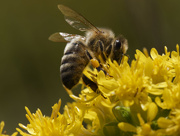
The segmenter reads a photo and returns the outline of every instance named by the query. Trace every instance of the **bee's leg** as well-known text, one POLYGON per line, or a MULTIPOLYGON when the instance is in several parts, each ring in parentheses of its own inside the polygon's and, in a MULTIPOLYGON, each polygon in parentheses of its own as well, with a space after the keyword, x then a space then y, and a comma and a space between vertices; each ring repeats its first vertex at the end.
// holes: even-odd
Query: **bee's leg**
POLYGON ((92 57, 88 50, 86 50, 86 54, 89 59, 89 60, 94 68, 96 68, 100 67, 99 63, 97 59, 92 57))
POLYGON ((86 50, 86 54, 89 59, 89 60, 93 59, 93 58, 89 52, 90 51, 86 50))
POLYGON ((91 88, 95 93, 100 94, 106 99, 106 97, 101 93, 103 92, 99 91, 97 84, 98 83, 96 83, 91 80, 85 75, 83 73, 82 79, 85 85, 91 88))
POLYGON ((108 46, 105 51, 106 57, 108 58, 111 53, 112 49, 112 44, 108 46))
POLYGON ((110 56, 112 49, 112 44, 108 45, 105 50, 103 42, 99 40, 97 43, 98 48, 99 46, 101 56, 104 62, 106 62, 107 58, 110 56))
POLYGON ((83 74, 82 78, 85 85, 90 87, 94 92, 96 92, 98 88, 97 84, 89 79, 88 77, 83 74))
POLYGON ((91 65, 99 71, 102 70, 106 75, 106 71, 102 68, 102 65, 101 67, 99 61, 95 58, 93 58, 90 54, 88 50, 86 50, 86 54, 88 57, 91 63, 91 65))
POLYGON ((107 55, 106 57, 104 50, 104 45, 102 41, 100 40, 98 40, 96 44, 96 45, 98 48, 99 54, 100 52, 100 58, 101 56, 100 61, 104 63, 105 63, 107 59, 107 55))
POLYGON ((90 53, 86 50, 86 53, 93 67, 97 69, 98 71, 102 70, 105 74, 107 73, 105 69, 104 68, 103 64, 105 64, 107 59, 107 57, 104 50, 104 45, 102 41, 100 40, 98 40, 95 44, 97 48, 96 47, 96 52, 100 55, 96 57, 98 58, 93 58, 90 53))
POLYGON ((115 42, 114 49, 112 53, 112 60, 118 61, 117 62, 119 65, 122 59, 124 54, 121 48, 123 48, 121 46, 121 42, 115 42))

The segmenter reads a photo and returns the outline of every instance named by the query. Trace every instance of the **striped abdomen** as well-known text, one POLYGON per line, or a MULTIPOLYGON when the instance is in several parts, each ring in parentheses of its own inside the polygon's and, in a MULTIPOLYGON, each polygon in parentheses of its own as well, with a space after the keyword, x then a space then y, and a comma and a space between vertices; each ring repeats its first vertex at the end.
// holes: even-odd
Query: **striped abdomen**
POLYGON ((82 42, 78 41, 72 41, 72 42, 67 44, 64 51, 64 56, 62 57, 60 69, 61 79, 63 83, 66 88, 71 89, 77 84, 82 76, 83 71, 85 67, 86 67, 89 62, 89 60, 87 56, 85 51, 86 49, 86 47, 82 42))

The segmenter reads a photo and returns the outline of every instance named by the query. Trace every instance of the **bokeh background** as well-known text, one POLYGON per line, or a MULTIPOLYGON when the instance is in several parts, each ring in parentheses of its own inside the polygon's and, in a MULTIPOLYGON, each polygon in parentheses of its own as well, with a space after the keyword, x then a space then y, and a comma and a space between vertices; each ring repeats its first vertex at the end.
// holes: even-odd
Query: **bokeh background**
POLYGON ((131 59, 133 59, 136 48, 142 50, 144 46, 148 49, 155 47, 162 54, 165 46, 167 46, 170 51, 175 49, 176 44, 180 42, 180 38, 179 34, 180 30, 180 0, 151 0, 147 1, 143 0, 91 0, 87 1, 79 0, 10 0, 1 0, 0 3, 0 121, 5 121, 5 129, 9 135, 14 132, 19 123, 27 124, 26 113, 24 107, 27 106, 34 113, 38 107, 44 114, 50 116, 51 112, 51 106, 61 98, 62 100, 62 104, 61 113, 66 102, 71 100, 63 88, 60 80, 59 69, 61 59, 65 45, 64 43, 55 43, 48 41, 49 34, 60 31, 71 33, 83 34, 70 26, 64 21, 64 17, 60 12, 57 7, 58 4, 64 4, 72 8, 82 14, 96 26, 111 28, 117 34, 121 33, 129 40, 129 48, 128 53, 131 59))

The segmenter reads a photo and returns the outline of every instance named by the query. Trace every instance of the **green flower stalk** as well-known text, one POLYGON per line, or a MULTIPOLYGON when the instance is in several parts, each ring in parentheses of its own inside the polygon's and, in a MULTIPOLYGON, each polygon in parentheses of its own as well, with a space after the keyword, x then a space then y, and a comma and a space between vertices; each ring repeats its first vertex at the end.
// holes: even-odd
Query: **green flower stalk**
POLYGON ((176 45, 177 51, 168 52, 167 47, 165 47, 165 53, 160 56, 155 48, 151 49, 149 56, 145 49, 144 53, 138 50, 136 51, 135 58, 129 65, 128 61, 128 57, 124 56, 120 65, 115 61, 107 60, 106 64, 104 64, 107 74, 102 71, 98 71, 94 69, 87 68, 83 71, 85 75, 98 85, 98 93, 93 91, 89 86, 81 90, 80 96, 74 96, 72 92, 68 90, 69 96, 75 100, 73 103, 68 103, 64 108, 64 113, 62 114, 59 112, 61 101, 60 101, 52 107, 52 112, 51 116, 44 116, 39 109, 33 115, 26 106, 27 115, 26 116, 30 123, 26 125, 19 124, 21 129, 17 128, 17 131, 24 136, 73 136, 115 136, 119 135, 124 136, 162 136, 171 135, 173 136, 180 135, 180 65, 179 46, 176 45), (26 132, 22 131, 23 128, 26 132))

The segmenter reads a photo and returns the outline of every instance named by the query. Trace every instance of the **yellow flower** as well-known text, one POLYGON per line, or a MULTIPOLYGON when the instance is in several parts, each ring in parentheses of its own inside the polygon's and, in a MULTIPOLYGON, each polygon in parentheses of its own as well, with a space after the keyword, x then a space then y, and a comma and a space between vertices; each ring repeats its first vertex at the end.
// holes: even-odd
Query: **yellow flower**
MULTIPOLYGON (((91 105, 96 103, 102 96, 106 96, 106 100, 110 100, 109 104, 115 106, 108 107, 113 111, 113 115, 109 112, 112 117, 117 119, 116 121, 113 119, 108 121, 111 122, 115 122, 119 121, 119 127, 128 128, 129 127, 135 130, 130 131, 139 135, 159 135, 164 134, 159 129, 158 131, 157 119, 162 116, 168 117, 169 113, 166 109, 179 108, 180 106, 180 95, 179 88, 180 70, 180 62, 179 51, 175 52, 174 50, 170 58, 170 53, 165 46, 165 54, 159 55, 156 49, 153 48, 150 52, 150 56, 146 53, 145 55, 137 49, 135 56, 136 60, 134 60, 128 65, 128 57, 124 56, 122 60, 120 65, 115 62, 111 62, 111 60, 108 60, 106 66, 106 72, 109 74, 106 74, 102 71, 93 70, 93 71, 88 69, 89 73, 93 73, 90 78, 97 83, 99 91, 102 95, 100 95, 91 99, 92 101, 88 101, 91 105), (129 110, 125 108, 125 107, 129 107, 129 110), (159 107, 160 111, 157 113, 159 107), (138 122, 142 122, 139 125, 138 122), (147 123, 144 122, 147 121, 147 123)), ((84 94, 84 97, 87 98, 89 93, 82 93, 79 98, 79 102, 86 103, 82 96, 84 94)), ((95 112, 99 114, 97 118, 101 119, 102 113, 95 112)), ((104 127, 109 123, 102 120, 101 123, 104 122, 104 127)), ((101 108, 94 106, 94 111, 101 108)), ((101 102, 97 102, 99 103, 106 101, 102 98, 101 102)), ((107 118, 107 115, 102 117, 107 118)), ((180 48, 177 46, 177 50, 180 48)))
MULTIPOLYGON (((154 136, 162 134, 161 132, 158 132, 152 129, 151 127, 153 122, 152 122, 155 117, 156 117, 158 110, 158 109, 155 103, 151 102, 153 103, 150 103, 148 109, 147 108, 147 113, 146 118, 147 122, 146 124, 141 114, 139 113, 137 113, 137 116, 139 123, 137 123, 135 127, 133 124, 132 122, 132 124, 124 122, 120 122, 118 125, 118 127, 122 130, 126 132, 131 132, 136 134, 136 136, 154 136)), ((134 112, 133 114, 135 114, 134 112)))
MULTIPOLYGON (((135 58, 129 65, 127 56, 123 56, 120 65, 115 61, 108 60, 99 65, 97 60, 92 60, 96 62, 96 66, 103 66, 103 70, 98 71, 96 68, 91 68, 87 67, 84 71, 84 74, 93 82, 97 85, 97 91, 93 90, 89 87, 82 88, 81 92, 78 97, 74 95, 71 90, 67 90, 69 96, 75 100, 73 103, 67 103, 64 108, 64 113, 60 115, 59 111, 61 103, 60 101, 53 106, 51 117, 45 116, 44 117, 39 108, 34 115, 26 107, 27 114, 26 116, 30 123, 26 126, 20 124, 20 127, 28 131, 27 132, 17 129, 21 135, 28 136, 32 135, 45 136, 57 135, 84 136, 82 135, 90 136, 94 135, 99 136, 114 136, 118 135, 141 136, 151 136, 174 135, 180 135, 180 65, 179 46, 177 45, 177 51, 169 52, 165 46, 165 54, 160 55, 155 48, 151 49, 150 56, 144 48, 144 53, 138 50, 136 50, 135 58)), ((79 83, 83 85, 83 81, 79 83)))
POLYGON ((22 125, 24 124, 19 124, 19 126, 27 131, 27 132, 28 133, 24 132, 18 128, 17 129, 21 135, 26 136, 34 135, 35 136, 51 136, 56 135, 58 136, 65 135, 69 134, 67 128, 66 130, 67 125, 66 127, 67 122, 63 115, 60 114, 59 111, 61 103, 61 100, 51 108, 53 109, 51 116, 52 117, 47 117, 42 114, 39 108, 34 115, 32 114, 26 106, 25 108, 27 113, 26 116, 29 121, 30 125, 29 123, 27 126, 22 125))
POLYGON ((27 131, 28 132, 23 132, 21 129, 17 128, 17 130, 21 135, 26 136, 71 136, 85 135, 89 136, 93 134, 92 132, 86 130, 82 124, 84 115, 84 112, 80 111, 82 110, 78 108, 79 105, 75 103, 69 104, 65 106, 64 113, 62 114, 59 113, 60 108, 61 104, 61 100, 58 100, 60 101, 51 108, 53 109, 52 112, 51 117, 47 116, 45 116, 41 113, 40 109, 37 110, 35 114, 32 114, 26 106, 25 108, 27 113, 26 116, 29 121, 30 124, 26 124, 28 125, 26 126, 22 124, 19 124, 19 126, 27 131))
MULTIPOLYGON (((10 135, 4 134, 7 132, 3 132, 3 129, 5 125, 4 121, 1 121, 0 124, 0 136, 8 136, 10 135)), ((17 136, 18 133, 16 132, 14 132, 11 136, 17 136)))
POLYGON ((165 134, 168 135, 176 135, 176 136, 180 135, 180 109, 177 109, 173 110, 169 116, 169 118, 160 117, 158 120, 158 124, 161 129, 159 130, 161 131, 165 134))

